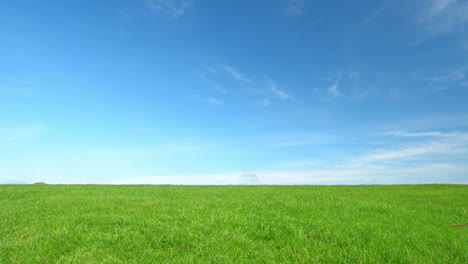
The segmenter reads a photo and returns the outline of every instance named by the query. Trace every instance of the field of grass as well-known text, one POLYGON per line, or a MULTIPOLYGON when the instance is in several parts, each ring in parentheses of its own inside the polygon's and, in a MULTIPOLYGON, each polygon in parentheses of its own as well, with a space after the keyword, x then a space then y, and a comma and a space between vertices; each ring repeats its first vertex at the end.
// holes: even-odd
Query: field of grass
POLYGON ((116 186, 0 185, 0 263, 468 263, 468 226, 454 227, 450 225, 468 223, 468 185, 357 186, 116 186))

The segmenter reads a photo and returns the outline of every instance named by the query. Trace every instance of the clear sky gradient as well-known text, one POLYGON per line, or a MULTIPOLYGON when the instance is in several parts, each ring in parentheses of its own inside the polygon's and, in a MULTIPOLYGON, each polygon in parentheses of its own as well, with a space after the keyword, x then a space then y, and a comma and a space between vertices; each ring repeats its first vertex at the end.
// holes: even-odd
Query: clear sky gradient
POLYGON ((468 0, 363 1, 304 0, 232 1, 206 0, 70 0, 26 1, 0 1, 0 183, 32 183, 40 180, 49 183, 141 184, 387 184, 410 183, 468 183, 468 0))

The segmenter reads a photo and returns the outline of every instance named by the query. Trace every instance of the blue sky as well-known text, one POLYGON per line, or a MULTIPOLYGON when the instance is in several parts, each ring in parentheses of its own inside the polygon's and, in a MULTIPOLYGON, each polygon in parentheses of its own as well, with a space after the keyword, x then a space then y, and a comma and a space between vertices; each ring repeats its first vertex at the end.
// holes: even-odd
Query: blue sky
POLYGON ((409 183, 468 183, 468 1, 457 0, 372 1, 288 0, 250 1, 181 0, 38 1, 15 0, 0 2, 0 183, 32 183, 38 181, 53 183, 140 184, 386 184, 409 183))

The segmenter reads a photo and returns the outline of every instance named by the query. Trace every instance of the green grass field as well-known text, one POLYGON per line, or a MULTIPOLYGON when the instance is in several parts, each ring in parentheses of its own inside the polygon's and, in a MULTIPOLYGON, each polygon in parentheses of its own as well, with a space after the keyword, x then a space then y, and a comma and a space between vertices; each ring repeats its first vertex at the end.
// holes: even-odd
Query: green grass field
POLYGON ((449 185, 364 186, 121 186, 0 185, 0 263, 468 263, 468 226, 454 227, 450 225, 468 223, 468 186, 449 185))

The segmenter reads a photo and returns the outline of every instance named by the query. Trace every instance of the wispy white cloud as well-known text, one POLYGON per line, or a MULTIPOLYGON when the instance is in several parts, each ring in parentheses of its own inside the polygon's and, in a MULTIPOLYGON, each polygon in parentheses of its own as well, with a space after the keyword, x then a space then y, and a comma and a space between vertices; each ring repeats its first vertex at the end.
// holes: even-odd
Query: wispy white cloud
POLYGON ((307 0, 288 0, 287 7, 287 11, 292 14, 295 15, 302 15, 304 12, 306 1, 307 0))
POLYGON ((378 94, 378 86, 376 83, 375 78, 378 73, 373 70, 365 69, 351 69, 345 70, 336 71, 335 73, 325 77, 318 79, 323 82, 323 87, 315 89, 315 92, 320 95, 321 99, 325 101, 330 101, 331 97, 339 97, 346 100, 364 100, 369 98, 378 94))
POLYGON ((436 153, 441 153, 451 149, 452 146, 448 146, 445 144, 437 144, 427 144, 422 146, 409 148, 405 148, 394 150, 384 150, 377 153, 360 157, 356 161, 359 166, 362 166, 362 164, 394 160, 408 158, 420 155, 436 153))
POLYGON ((463 86, 467 79, 468 71, 468 66, 463 65, 463 66, 454 67, 450 69, 437 69, 425 70, 419 69, 415 70, 412 74, 412 80, 420 82, 424 82, 427 86, 437 90, 446 90, 455 86, 463 86))
POLYGON ((338 97, 342 95, 339 89, 339 85, 338 82, 335 82, 334 84, 327 88, 328 93, 333 96, 336 97, 338 97))
POLYGON ((363 164, 367 164, 383 162, 395 161, 436 154, 457 154, 468 153, 468 133, 454 133, 432 132, 425 132, 413 133, 397 131, 398 132, 390 132, 385 134, 397 137, 420 138, 430 138, 430 141, 407 143, 403 145, 389 149, 384 149, 371 154, 365 155, 357 158, 353 160, 353 166, 363 166, 363 164))
POLYGON ((459 27, 463 27, 468 21, 468 2, 463 0, 427 0, 429 1, 424 1, 424 5, 420 14, 418 18, 419 21, 429 33, 445 33, 450 32, 454 30, 459 27))
POLYGON ((271 105, 271 101, 267 98, 263 98, 265 99, 262 99, 256 102, 255 105, 257 107, 267 107, 271 105))
POLYGON ((10 127, 0 128, 0 143, 8 143, 21 142, 31 140, 39 137, 43 135, 47 131, 47 127, 42 124, 33 124, 29 125, 19 126, 14 127, 10 127))
POLYGON ((189 7, 193 4, 194 0, 144 0, 144 2, 147 8, 151 11, 157 13, 162 13, 170 16, 177 19, 183 15, 189 7))
POLYGON ((448 70, 443 70, 428 72, 421 72, 421 70, 419 70, 415 71, 413 75, 416 80, 433 82, 457 82, 462 80, 465 79, 468 69, 468 67, 464 66, 448 70))
POLYGON ((218 106, 223 104, 223 100, 222 102, 220 99, 213 97, 208 97, 207 100, 209 103, 215 106, 218 106))
POLYGON ((220 85, 214 82, 212 82, 211 85, 212 88, 217 91, 222 93, 226 93, 229 91, 220 85))
POLYGON ((209 105, 216 106, 221 106, 223 103, 224 102, 220 99, 215 97, 209 96, 194 95, 193 98, 204 103, 211 104, 209 105))
POLYGON ((390 99, 395 100, 401 99, 404 96, 402 91, 400 87, 393 87, 389 89, 388 94, 390 98, 390 99))
POLYGON ((387 132, 383 134, 388 135, 390 135, 398 137, 433 137, 446 138, 450 138, 468 142, 468 133, 454 133, 456 132, 450 133, 440 132, 436 131, 424 132, 412 132, 398 131, 394 131, 392 132, 387 132))
POLYGON ((224 103, 223 102, 221 99, 214 97, 210 96, 204 97, 206 96, 195 95, 194 98, 202 102, 207 103, 213 106, 220 106, 224 103))
POLYGON ((278 97, 283 100, 293 99, 295 98, 291 95, 282 90, 277 87, 276 83, 272 82, 271 82, 270 86, 270 90, 278 97))
POLYGON ((379 17, 388 9, 389 5, 392 2, 384 2, 381 4, 376 8, 369 14, 362 19, 359 23, 360 25, 370 23, 377 19, 379 17))
POLYGON ((213 67, 209 66, 206 67, 209 72, 213 74, 217 73, 216 72, 216 71, 213 67))
POLYGON ((229 73, 230 73, 232 77, 238 80, 246 83, 250 83, 251 81, 250 79, 245 76, 245 75, 240 72, 235 68, 234 67, 225 65, 223 68, 229 73))
POLYGON ((90 32, 95 30, 96 28, 86 23, 80 21, 74 20, 69 21, 70 25, 80 30, 90 32))
POLYGON ((449 81, 458 81, 464 79, 466 75, 466 70, 454 70, 451 74, 451 75, 449 79, 449 81))
POLYGON ((204 81, 212 88, 217 91, 221 93, 226 93, 229 91, 223 87, 216 82, 207 77, 203 74, 199 72, 197 72, 198 77, 204 81))

